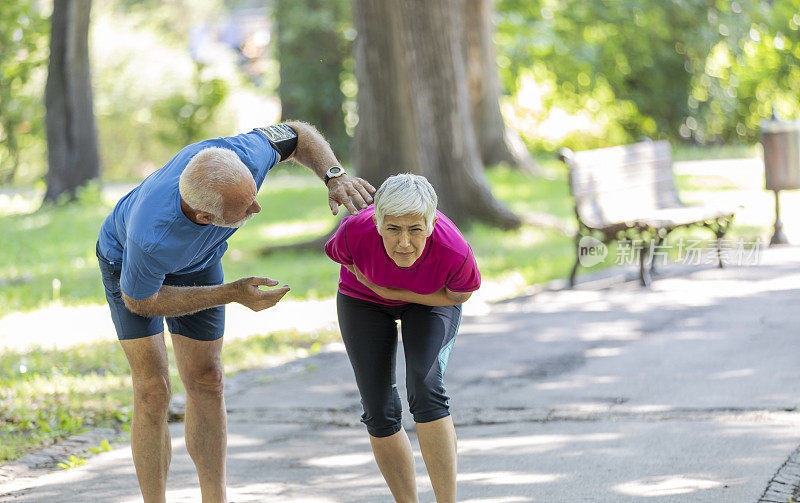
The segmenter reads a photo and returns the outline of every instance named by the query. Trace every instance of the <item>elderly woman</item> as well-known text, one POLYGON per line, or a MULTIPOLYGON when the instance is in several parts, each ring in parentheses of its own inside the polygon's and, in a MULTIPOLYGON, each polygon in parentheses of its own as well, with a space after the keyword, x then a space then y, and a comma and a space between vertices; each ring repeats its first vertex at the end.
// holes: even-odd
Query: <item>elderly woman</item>
POLYGON ((366 424, 375 459, 396 501, 401 502, 418 502, 413 457, 410 442, 401 425, 402 404, 395 383, 397 320, 401 322, 409 407, 414 419, 422 453, 438 503, 456 501, 456 437, 443 381, 444 373, 461 318, 461 306, 480 285, 480 275, 471 249, 451 220, 436 210, 437 197, 433 188, 423 176, 400 174, 387 179, 374 195, 375 204, 355 216, 347 217, 325 247, 328 257, 342 265, 337 298, 338 319, 343 340, 354 371, 364 410, 361 421, 366 424))

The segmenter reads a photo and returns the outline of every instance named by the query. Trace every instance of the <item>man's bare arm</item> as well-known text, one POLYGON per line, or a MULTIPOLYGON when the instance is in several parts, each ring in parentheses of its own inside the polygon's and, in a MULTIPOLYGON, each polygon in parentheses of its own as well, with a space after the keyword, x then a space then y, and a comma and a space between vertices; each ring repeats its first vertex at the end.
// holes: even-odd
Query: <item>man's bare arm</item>
POLYGON ((225 284, 210 286, 180 287, 163 285, 156 294, 144 299, 136 300, 122 293, 123 300, 127 308, 132 312, 141 316, 162 316, 175 317, 194 313, 209 308, 234 302, 244 305, 254 311, 259 311, 274 306, 290 290, 287 285, 273 290, 261 290, 258 286, 276 286, 278 282, 269 278, 251 277, 225 284))
MULTIPOLYGON (((334 166, 341 166, 327 141, 314 127, 306 123, 294 121, 284 122, 297 132, 298 140, 296 150, 286 159, 292 159, 312 170, 321 180, 324 176, 328 169, 334 166)), ((329 205, 333 214, 338 214, 338 205, 344 205, 351 214, 357 214, 358 210, 353 202, 362 208, 373 202, 371 194, 377 190, 368 182, 360 178, 343 175, 332 179, 328 182, 329 196, 329 205)))

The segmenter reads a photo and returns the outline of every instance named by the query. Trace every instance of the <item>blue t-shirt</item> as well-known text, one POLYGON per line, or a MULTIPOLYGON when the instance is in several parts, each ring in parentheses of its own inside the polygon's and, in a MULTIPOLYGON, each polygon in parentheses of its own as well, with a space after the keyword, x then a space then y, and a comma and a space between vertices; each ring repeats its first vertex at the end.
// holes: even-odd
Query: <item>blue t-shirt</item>
POLYGON ((167 274, 184 274, 201 270, 219 261, 227 248, 227 239, 237 230, 213 225, 199 225, 189 220, 183 213, 180 206, 179 177, 192 157, 206 147, 220 147, 233 150, 252 173, 256 185, 260 188, 268 171, 280 160, 279 155, 264 136, 255 131, 237 136, 202 141, 185 147, 163 167, 153 173, 121 199, 102 225, 99 237, 99 251, 105 258, 121 267, 120 288, 129 297, 138 300, 152 296, 160 289, 167 274))

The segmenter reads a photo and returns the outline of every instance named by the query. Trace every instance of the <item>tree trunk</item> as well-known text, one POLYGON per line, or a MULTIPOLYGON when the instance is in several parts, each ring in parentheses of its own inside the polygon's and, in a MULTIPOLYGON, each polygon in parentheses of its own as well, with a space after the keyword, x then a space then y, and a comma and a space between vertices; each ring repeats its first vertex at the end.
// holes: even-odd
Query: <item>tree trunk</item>
POLYGON ((541 170, 528 151, 519 135, 514 129, 506 127, 499 106, 499 98, 501 90, 496 61, 496 54, 493 40, 494 30, 493 16, 494 12, 494 0, 464 0, 464 11, 467 75, 469 86, 470 102, 478 145, 483 163, 488 166, 503 162, 522 169, 531 174, 540 174, 541 170))
POLYGON ((403 172, 421 173, 413 121, 410 89, 407 78, 408 73, 399 26, 399 13, 384 0, 353 0, 354 22, 357 33, 354 49, 356 78, 358 83, 357 105, 359 121, 355 129, 354 162, 359 175, 377 187, 389 176, 403 172))
POLYGON ((72 200, 78 188, 89 180, 99 177, 100 166, 94 117, 88 47, 88 34, 91 0, 55 0, 52 14, 49 70, 45 93, 49 169, 46 178, 48 184, 44 200, 54 202, 64 193, 72 200))
POLYGON ((354 7, 358 37, 356 54, 359 85, 359 123, 356 136, 358 171, 376 183, 397 172, 410 171, 425 175, 437 190, 441 210, 461 225, 478 219, 505 228, 516 228, 521 220, 493 198, 484 174, 472 120, 466 77, 461 0, 404 0, 389 2, 381 0, 355 0, 354 7), (381 174, 369 178, 373 172, 381 174))

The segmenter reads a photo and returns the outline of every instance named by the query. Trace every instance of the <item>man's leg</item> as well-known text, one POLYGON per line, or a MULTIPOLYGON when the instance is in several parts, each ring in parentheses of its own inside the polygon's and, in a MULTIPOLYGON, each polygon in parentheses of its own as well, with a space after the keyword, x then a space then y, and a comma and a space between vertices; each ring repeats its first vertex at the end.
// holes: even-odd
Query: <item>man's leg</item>
POLYGON ((185 431, 186 447, 196 467, 199 478, 203 503, 226 503, 226 467, 225 462, 227 439, 226 412, 223 394, 224 376, 220 355, 223 342, 221 338, 214 341, 199 341, 173 333, 172 339, 178 368, 186 390, 185 431))
POLYGON ((131 368, 134 396, 134 405, 131 436, 133 459, 141 491, 145 503, 165 503, 166 482, 171 456, 170 436, 167 423, 169 402, 171 397, 167 353, 164 341, 164 333, 148 337, 120 341, 131 368))

